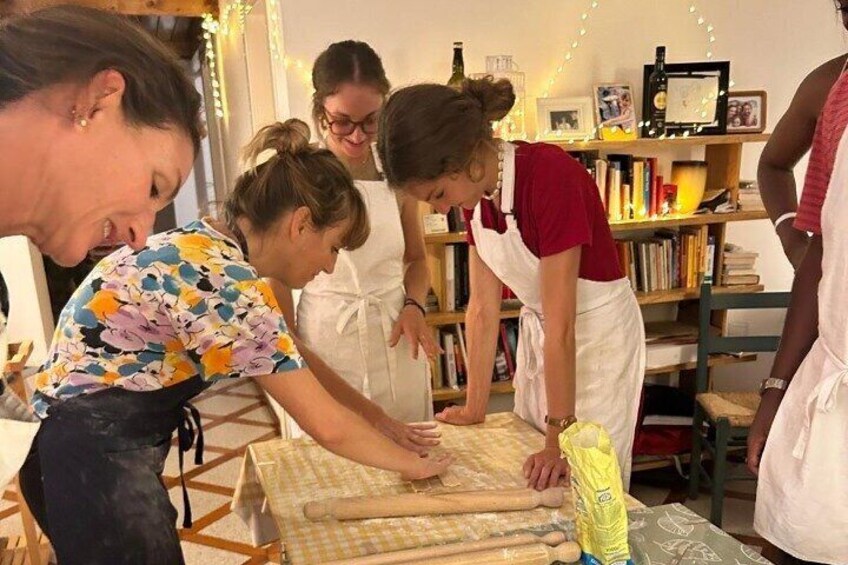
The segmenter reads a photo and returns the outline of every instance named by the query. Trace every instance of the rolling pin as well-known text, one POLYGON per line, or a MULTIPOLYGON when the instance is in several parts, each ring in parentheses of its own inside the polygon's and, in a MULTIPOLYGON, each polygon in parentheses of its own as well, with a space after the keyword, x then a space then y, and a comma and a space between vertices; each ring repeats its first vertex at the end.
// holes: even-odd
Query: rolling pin
POLYGON ((431 559, 488 550, 543 543, 553 547, 564 542, 566 535, 562 532, 556 531, 540 536, 530 533, 505 536, 497 536, 482 540, 461 542, 382 553, 356 558, 328 562, 323 565, 387 565, 406 564, 413 561, 427 562, 431 559))
POLYGON ((556 560, 566 563, 574 563, 580 560, 581 552, 579 545, 574 542, 566 542, 553 547, 540 543, 504 548, 472 552, 431 559, 408 561, 406 565, 549 565, 556 560))
POLYGON ((457 492, 439 494, 417 493, 364 497, 336 498, 306 503, 304 507, 304 515, 309 519, 315 521, 330 519, 345 520, 428 515, 527 510, 533 509, 541 505, 549 507, 561 507, 564 499, 564 487, 553 487, 540 492, 532 489, 517 489, 457 492))

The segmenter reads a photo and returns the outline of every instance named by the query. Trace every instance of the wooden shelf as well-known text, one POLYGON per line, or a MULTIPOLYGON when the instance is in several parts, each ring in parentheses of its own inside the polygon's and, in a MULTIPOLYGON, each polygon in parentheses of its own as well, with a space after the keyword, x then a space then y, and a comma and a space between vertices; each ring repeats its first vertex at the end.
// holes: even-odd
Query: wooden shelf
MULTIPOLYGON (((466 394, 465 388, 464 387, 458 390, 450 388, 439 388, 433 390, 433 401, 440 402, 465 398, 466 394)), ((500 381, 492 383, 491 394, 512 394, 514 391, 512 381, 500 381)))
MULTIPOLYGON (((465 311, 458 311, 456 312, 446 312, 426 313, 425 320, 428 326, 443 326, 456 324, 465 322, 465 311)), ((500 319, 509 319, 519 317, 520 313, 520 309, 509 309, 500 311, 500 319)))
POLYGON ((769 214, 764 210, 757 210, 753 211, 739 211, 721 214, 711 213, 697 215, 677 216, 670 216, 652 220, 636 220, 611 222, 610 226, 613 233, 626 231, 643 230, 649 230, 685 226, 699 226, 713 224, 721 224, 731 222, 747 221, 767 219, 769 214))
MULTIPOLYGON (((636 292, 637 301, 641 305, 672 303, 681 301, 698 299, 700 296, 700 288, 697 287, 693 288, 681 288, 668 290, 649 292, 636 292)), ((765 289, 763 285, 737 285, 733 286, 713 286, 712 291, 715 294, 732 294, 761 292, 765 289)))
MULTIPOLYGON (((734 222, 760 220, 769 218, 767 212, 763 210, 756 210, 752 211, 740 211, 720 214, 710 213, 697 215, 671 216, 653 220, 638 220, 611 222, 610 225, 612 233, 629 231, 648 230, 686 226, 698 226, 734 222)), ((450 232, 452 233, 424 235, 425 243, 434 245, 466 242, 466 232, 450 232)))
POLYGON ((728 145, 748 143, 767 142, 771 135, 767 133, 760 134, 739 134, 708 136, 694 136, 659 139, 645 138, 623 141, 611 141, 593 140, 586 142, 575 142, 551 140, 545 140, 545 142, 559 146, 568 151, 586 151, 590 150, 605 151, 625 151, 629 152, 647 150, 655 150, 663 148, 692 147, 712 145, 728 145))
MULTIPOLYGON (((709 367, 714 367, 755 361, 757 358, 757 354, 749 354, 737 355, 717 354, 711 355, 708 364, 709 367)), ((686 370, 694 370, 697 366, 696 362, 672 365, 646 370, 645 375, 651 375, 664 374, 686 370)))

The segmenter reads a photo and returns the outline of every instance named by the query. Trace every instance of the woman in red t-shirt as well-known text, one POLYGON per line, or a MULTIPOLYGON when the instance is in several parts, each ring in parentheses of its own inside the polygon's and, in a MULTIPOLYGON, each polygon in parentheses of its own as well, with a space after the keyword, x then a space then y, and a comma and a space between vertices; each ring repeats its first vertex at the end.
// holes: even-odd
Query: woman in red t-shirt
POLYGON ((445 213, 452 205, 464 208, 468 225, 470 296, 466 319, 469 371, 467 406, 449 408, 436 416, 443 422, 465 425, 484 421, 499 330, 502 288, 505 283, 523 303, 515 380, 515 413, 546 433, 546 448, 527 459, 523 469, 529 485, 539 489, 555 485, 568 469, 557 443, 559 433, 578 418, 603 424, 611 436, 620 463, 626 489, 629 481, 632 448, 644 369, 644 326, 635 296, 619 268, 615 246, 596 186, 587 172, 561 149, 544 143, 515 145, 493 138, 489 122, 503 118, 514 104, 514 93, 508 81, 467 80, 460 91, 444 86, 427 84, 403 88, 390 97, 380 120, 378 150, 388 182, 445 213))

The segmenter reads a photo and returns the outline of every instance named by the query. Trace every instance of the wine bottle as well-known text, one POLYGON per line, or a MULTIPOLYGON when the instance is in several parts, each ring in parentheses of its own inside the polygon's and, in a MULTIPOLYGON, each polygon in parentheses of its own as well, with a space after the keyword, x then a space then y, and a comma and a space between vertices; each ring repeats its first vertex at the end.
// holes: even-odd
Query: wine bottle
POLYGON ((665 46, 658 46, 656 49, 656 59, 654 69, 649 78, 649 114, 646 118, 649 122, 646 129, 648 136, 656 138, 663 136, 666 132, 666 119, 667 97, 668 81, 667 74, 665 70, 665 46))
POLYGON ((453 52, 452 73, 447 84, 450 86, 459 87, 465 79, 464 71, 463 48, 463 42, 454 42, 453 47, 453 52))

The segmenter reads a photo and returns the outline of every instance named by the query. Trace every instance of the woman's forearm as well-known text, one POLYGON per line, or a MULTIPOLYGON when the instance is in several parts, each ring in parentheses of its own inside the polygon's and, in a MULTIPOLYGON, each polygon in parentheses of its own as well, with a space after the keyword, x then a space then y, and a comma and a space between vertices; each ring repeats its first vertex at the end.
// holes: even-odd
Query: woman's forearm
POLYGON ((822 236, 816 236, 812 239, 794 280, 790 304, 787 314, 780 344, 770 376, 790 381, 808 353, 818 336, 818 286, 822 273, 822 236))
POLYGON ((378 405, 367 398, 350 385, 299 339, 295 336, 294 341, 298 350, 317 380, 336 401, 353 412, 361 416, 373 426, 385 413, 378 405))
POLYGON ((466 406, 476 415, 481 417, 485 414, 491 389, 493 370, 497 347, 497 338, 499 334, 500 319, 499 312, 491 308, 479 307, 472 298, 466 313, 466 332, 468 360, 468 385, 466 406))
POLYGON ((404 284, 406 296, 414 300, 419 304, 423 306, 425 303, 430 284, 429 279, 430 276, 425 257, 411 262, 406 265, 406 269, 404 277, 404 284))
MULTIPOLYGON (((543 355, 544 361, 545 386, 547 402, 547 415, 553 418, 566 418, 575 414, 576 400, 576 347, 574 325, 555 335, 546 332, 543 355)), ((558 447, 558 435, 561 430, 550 425, 546 431, 546 447, 558 447)))

